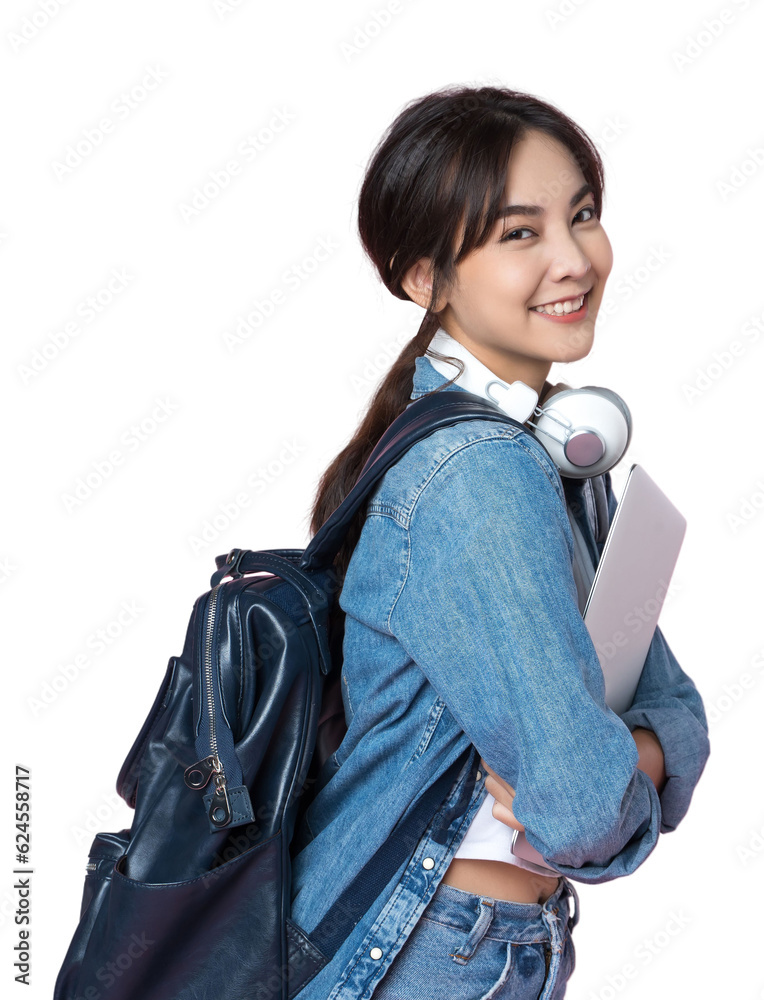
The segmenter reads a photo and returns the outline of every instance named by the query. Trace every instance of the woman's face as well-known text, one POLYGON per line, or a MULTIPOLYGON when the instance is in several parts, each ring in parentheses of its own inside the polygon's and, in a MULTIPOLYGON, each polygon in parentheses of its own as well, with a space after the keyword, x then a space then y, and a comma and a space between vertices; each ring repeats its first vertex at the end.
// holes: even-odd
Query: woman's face
POLYGON ((514 147, 509 162, 504 206, 521 206, 498 220, 488 242, 468 256, 457 268, 456 283, 437 305, 447 304, 440 316, 441 326, 505 381, 521 378, 540 393, 552 362, 572 362, 586 356, 592 347, 595 321, 613 261, 611 244, 594 210, 594 200, 582 174, 566 147, 546 134, 533 131, 514 147), (571 298, 586 293, 582 308, 565 323, 539 315, 532 307, 571 298))

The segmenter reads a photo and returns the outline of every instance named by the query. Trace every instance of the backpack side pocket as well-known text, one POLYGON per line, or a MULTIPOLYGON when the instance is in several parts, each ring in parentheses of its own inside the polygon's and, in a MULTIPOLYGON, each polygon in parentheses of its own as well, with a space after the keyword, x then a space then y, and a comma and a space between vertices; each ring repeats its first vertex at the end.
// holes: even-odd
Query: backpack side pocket
POLYGON ((118 775, 116 786, 118 793, 131 808, 135 809, 137 786, 142 756, 154 730, 158 725, 162 714, 169 700, 169 695, 177 665, 177 659, 174 655, 169 660, 163 680, 148 715, 127 756, 118 775))

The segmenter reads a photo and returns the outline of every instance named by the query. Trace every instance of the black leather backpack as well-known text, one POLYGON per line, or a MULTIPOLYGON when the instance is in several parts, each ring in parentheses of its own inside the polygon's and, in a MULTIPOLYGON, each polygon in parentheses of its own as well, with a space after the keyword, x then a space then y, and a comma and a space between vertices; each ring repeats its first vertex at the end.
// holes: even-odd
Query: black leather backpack
POLYGON ((463 391, 431 393, 409 404, 377 443, 353 489, 304 549, 233 550, 217 559, 209 590, 195 600, 181 656, 171 656, 151 709, 120 771, 116 790, 135 811, 131 829, 97 833, 90 849, 79 921, 55 983, 54 1000, 239 1000, 266 995, 276 1000, 290 1000, 330 959, 420 839, 475 747, 470 747, 412 804, 381 851, 361 870, 309 936, 290 919, 291 849, 300 817, 326 775, 324 766, 346 732, 340 685, 342 632, 330 634, 331 612, 338 597, 333 562, 353 518, 380 477, 416 442, 440 427, 475 417, 521 425, 484 398, 463 391))

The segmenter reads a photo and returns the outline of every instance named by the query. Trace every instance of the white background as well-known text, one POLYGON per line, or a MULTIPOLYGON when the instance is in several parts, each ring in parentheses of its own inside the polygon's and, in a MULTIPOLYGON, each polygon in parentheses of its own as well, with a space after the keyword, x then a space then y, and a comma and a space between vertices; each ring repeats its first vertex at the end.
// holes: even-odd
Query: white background
POLYGON ((764 653, 760 619, 764 465, 758 433, 763 314, 761 231, 764 183, 761 75, 761 4, 473 1, 468 6, 423 0, 269 6, 257 3, 53 1, 12 0, 0 14, 2 366, 4 481, 1 541, 5 703, 4 807, 0 878, 0 975, 5 995, 47 998, 77 922, 87 853, 94 832, 129 827, 133 812, 114 794, 116 776, 153 700, 169 657, 180 653, 192 602, 208 588, 215 556, 234 547, 303 547, 309 539, 308 512, 318 478, 352 433, 376 384, 423 317, 419 307, 388 295, 362 254, 356 232, 356 199, 369 153, 404 104, 446 84, 499 84, 535 94, 565 110, 598 143, 607 169, 604 225, 616 255, 606 294, 616 304, 585 361, 553 368, 549 380, 608 385, 627 399, 634 419, 633 444, 612 477, 618 495, 631 462, 640 462, 688 517, 688 532, 660 623, 675 653, 705 697, 713 751, 687 816, 632 877, 580 889, 582 918, 575 932, 578 964, 566 994, 573 1000, 706 995, 764 998, 758 946, 764 839, 760 742, 764 653), (16 763, 32 769, 32 990, 13 983, 13 774, 16 763), (232 351, 223 336, 279 288, 285 300, 232 351), (192 217, 182 209, 234 158, 240 171, 192 217), (66 497, 117 449, 123 460, 69 510, 66 497), (267 128, 276 113, 291 119, 252 160, 239 153, 241 142, 267 128), (243 491, 250 502, 199 547, 191 539, 243 491), (154 430, 133 449, 128 428, 144 421, 154 430), (113 124, 90 149, 85 139, 107 116, 113 124), (336 246, 323 262, 313 256, 321 240, 336 246), (93 635, 108 629, 109 645, 96 653, 93 635), (87 321, 87 298, 100 295, 99 312, 87 321), (124 607, 134 607, 129 624, 116 624, 124 607), (171 411, 151 424, 159 400, 171 411))

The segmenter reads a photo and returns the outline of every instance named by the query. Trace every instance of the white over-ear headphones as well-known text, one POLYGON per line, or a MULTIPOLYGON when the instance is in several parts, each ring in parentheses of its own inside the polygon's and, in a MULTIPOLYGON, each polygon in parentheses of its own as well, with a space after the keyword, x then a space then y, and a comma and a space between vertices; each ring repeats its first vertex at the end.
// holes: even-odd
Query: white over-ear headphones
MULTIPOLYGON (((439 327, 428 346, 441 354, 453 356, 465 363, 465 369, 454 381, 459 387, 490 400, 510 416, 522 423, 529 423, 532 431, 545 448, 563 475, 573 478, 589 478, 603 473, 614 467, 624 455, 630 441, 632 427, 631 414, 624 400, 612 390, 598 386, 566 387, 547 396, 543 406, 539 407, 537 392, 519 379, 509 384, 503 381, 443 329, 439 327)), ((426 355, 432 366, 449 380, 459 370, 451 363, 426 355)))

